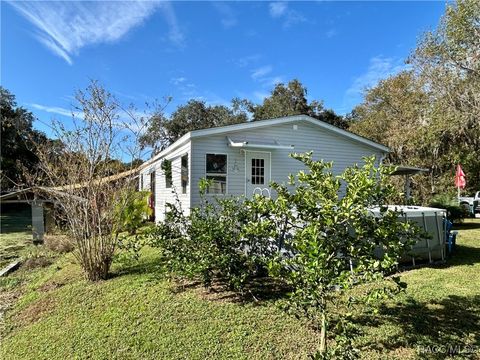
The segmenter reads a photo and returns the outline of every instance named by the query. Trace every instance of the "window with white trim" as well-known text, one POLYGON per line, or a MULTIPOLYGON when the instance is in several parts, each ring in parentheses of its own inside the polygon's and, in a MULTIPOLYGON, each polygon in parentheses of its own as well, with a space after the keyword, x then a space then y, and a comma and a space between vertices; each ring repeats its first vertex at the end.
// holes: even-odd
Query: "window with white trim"
POLYGON ((251 183, 255 185, 264 185, 265 183, 265 160, 262 158, 258 159, 256 158, 252 158, 251 161, 251 183))
POLYGON ((188 154, 181 157, 181 180, 182 190, 182 194, 186 194, 187 193, 188 179, 188 154))
POLYGON ((206 179, 210 181, 210 185, 206 192, 209 194, 226 194, 227 190, 227 155, 223 154, 206 154, 206 179))

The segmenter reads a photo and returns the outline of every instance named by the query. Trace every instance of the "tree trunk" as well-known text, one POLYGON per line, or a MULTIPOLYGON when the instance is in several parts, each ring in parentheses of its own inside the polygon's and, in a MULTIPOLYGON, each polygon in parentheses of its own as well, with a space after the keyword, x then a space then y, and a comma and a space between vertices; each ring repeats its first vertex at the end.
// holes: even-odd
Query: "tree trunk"
POLYGON ((324 312, 322 312, 321 319, 321 325, 320 344, 320 350, 319 350, 322 355, 326 353, 327 348, 326 339, 326 330, 327 332, 326 323, 326 317, 324 312))

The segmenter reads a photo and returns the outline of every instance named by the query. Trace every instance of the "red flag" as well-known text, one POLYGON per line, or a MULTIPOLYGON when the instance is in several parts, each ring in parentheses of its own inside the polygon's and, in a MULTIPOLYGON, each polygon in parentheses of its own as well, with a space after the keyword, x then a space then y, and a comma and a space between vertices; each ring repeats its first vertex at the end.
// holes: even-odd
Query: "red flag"
POLYGON ((461 188, 464 189, 466 185, 466 180, 465 175, 460 165, 458 163, 455 178, 455 185, 457 188, 461 188))

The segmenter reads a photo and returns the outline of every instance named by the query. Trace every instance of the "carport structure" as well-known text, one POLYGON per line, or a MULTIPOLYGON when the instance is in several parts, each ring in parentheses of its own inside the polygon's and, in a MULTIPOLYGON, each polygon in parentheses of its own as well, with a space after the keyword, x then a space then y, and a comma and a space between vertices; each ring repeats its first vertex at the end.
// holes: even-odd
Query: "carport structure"
POLYGON ((44 234, 50 232, 54 226, 54 219, 53 214, 55 202, 52 198, 52 191, 67 196, 69 194, 64 194, 56 190, 52 190, 51 188, 38 187, 34 188, 28 188, 11 192, 0 196, 0 204, 29 204, 31 207, 31 221, 33 242, 43 242, 44 234))
POLYGON ((411 176, 418 174, 425 173, 427 173, 431 170, 424 168, 418 168, 418 167, 398 165, 397 167, 396 165, 396 170, 391 174, 392 176, 397 175, 404 176, 405 178, 404 188, 405 200, 407 204, 411 198, 411 176))

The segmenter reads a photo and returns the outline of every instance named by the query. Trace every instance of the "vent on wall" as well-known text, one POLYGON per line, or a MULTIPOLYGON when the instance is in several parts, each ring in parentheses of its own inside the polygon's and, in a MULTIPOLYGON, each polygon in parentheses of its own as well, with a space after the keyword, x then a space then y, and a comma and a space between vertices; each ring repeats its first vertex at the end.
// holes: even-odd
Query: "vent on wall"
POLYGON ((293 130, 298 130, 298 125, 294 124, 296 125, 293 125, 293 130))

